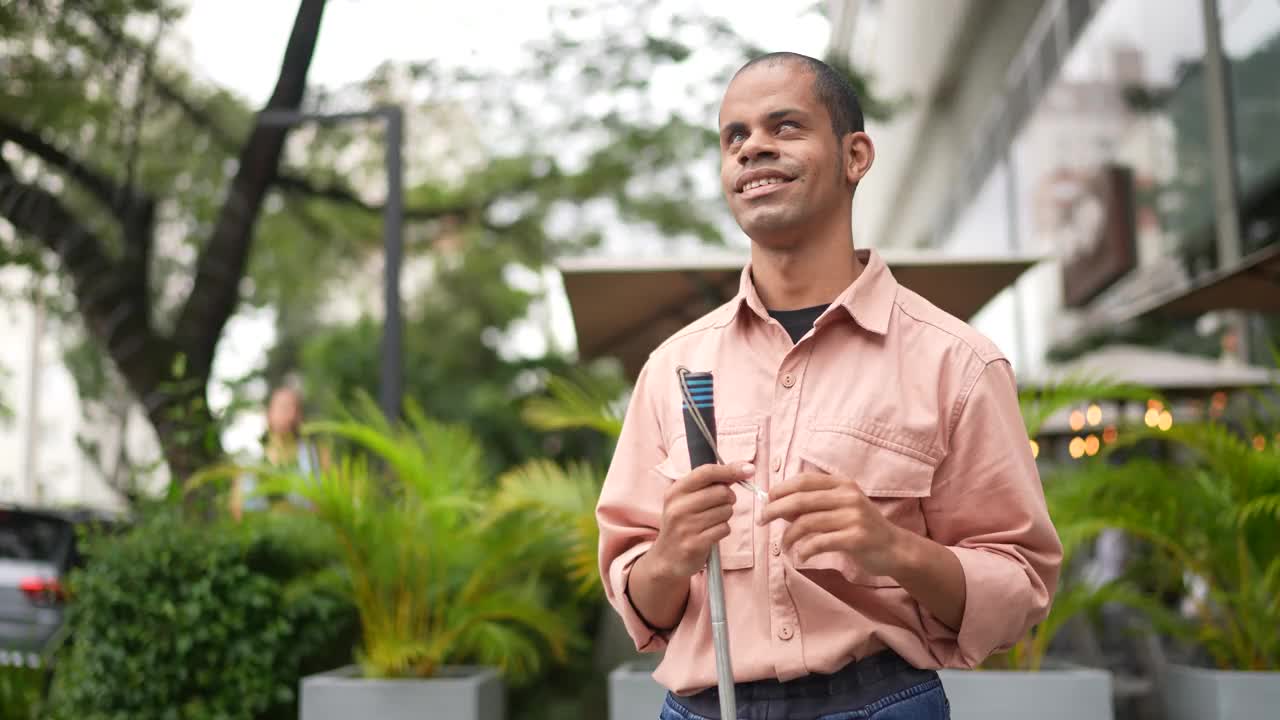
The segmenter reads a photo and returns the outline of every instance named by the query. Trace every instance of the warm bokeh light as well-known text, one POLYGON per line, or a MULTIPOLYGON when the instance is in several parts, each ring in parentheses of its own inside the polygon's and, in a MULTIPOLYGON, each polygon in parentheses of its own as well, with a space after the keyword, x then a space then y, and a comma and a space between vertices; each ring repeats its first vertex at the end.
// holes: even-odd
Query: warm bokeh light
POLYGON ((1069 446, 1069 452, 1072 458, 1077 459, 1081 458, 1085 452, 1085 442, 1082 438, 1077 436, 1072 439, 1069 446))
POLYGON ((1040 447, 1037 441, 1031 439, 1030 446, 1033 458, 1038 458, 1040 451, 1040 447))
POLYGON ((1102 410, 1097 404, 1089 405, 1087 412, 1087 420, 1090 425, 1097 425, 1101 423, 1102 419, 1102 410))
POLYGON ((1070 416, 1070 426, 1073 431, 1079 431, 1085 426, 1085 414, 1078 410, 1073 410, 1070 416))
POLYGON ((1098 436, 1090 434, 1085 440, 1085 451, 1088 456, 1094 456, 1100 451, 1100 442, 1098 436))
POLYGON ((1103 442, 1108 444, 1113 443, 1118 439, 1118 429, 1114 426, 1108 426, 1104 431, 1102 436, 1103 442))
POLYGON ((1167 431, 1173 426, 1173 419, 1172 414, 1166 410, 1160 413, 1158 420, 1158 426, 1161 431, 1167 431))
POLYGON ((1147 427, 1155 428, 1158 424, 1161 416, 1161 411, 1150 407, 1145 414, 1144 421, 1147 427))

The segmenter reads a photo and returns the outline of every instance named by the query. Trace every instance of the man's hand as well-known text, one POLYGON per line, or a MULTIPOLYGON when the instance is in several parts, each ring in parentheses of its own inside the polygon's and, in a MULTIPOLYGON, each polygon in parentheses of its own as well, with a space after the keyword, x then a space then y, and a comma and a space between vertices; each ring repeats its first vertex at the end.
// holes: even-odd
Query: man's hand
POLYGON ((734 496, 729 484, 748 478, 754 473, 754 467, 747 462, 727 466, 707 465, 698 468, 670 485, 665 491, 662 517, 658 536, 651 548, 635 562, 628 580, 627 593, 634 608, 650 625, 659 628, 673 628, 678 622, 688 598, 689 579, 705 565, 713 544, 728 536, 734 496))
POLYGON ((870 574, 892 576, 918 603, 955 631, 963 620, 966 603, 966 580, 963 567, 954 553, 937 542, 899 527, 886 519, 852 479, 821 473, 805 473, 782 485, 771 488, 769 501, 757 522, 764 525, 776 519, 785 519, 791 522, 783 537, 784 546, 793 548, 798 562, 804 562, 821 552, 841 552, 870 574))
POLYGON ((664 493, 663 515, 657 539, 649 554, 662 563, 663 569, 672 575, 687 577, 697 573, 705 564, 713 544, 728 536, 735 498, 731 484, 751 476, 755 469, 748 462, 729 465, 703 465, 669 486, 664 493))
POLYGON ((793 549, 797 561, 805 562, 819 553, 838 552, 849 556, 854 563, 874 575, 893 575, 901 563, 895 552, 903 546, 898 537, 903 531, 885 518, 853 480, 841 476, 822 473, 803 473, 788 482, 771 488, 768 502, 757 523, 763 525, 777 519, 785 519, 791 523, 782 537, 783 546, 793 549))

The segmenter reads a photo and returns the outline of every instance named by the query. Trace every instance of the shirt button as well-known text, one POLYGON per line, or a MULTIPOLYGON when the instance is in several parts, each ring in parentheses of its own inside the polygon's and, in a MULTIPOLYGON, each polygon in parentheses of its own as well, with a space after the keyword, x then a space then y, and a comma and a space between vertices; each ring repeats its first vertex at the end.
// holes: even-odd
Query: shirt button
POLYGON ((788 640, 792 638, 793 632, 791 626, 788 625, 784 625, 780 627, 778 635, 783 640, 788 640))
POLYGON ((793 387, 795 383, 795 377, 789 373, 784 375, 782 379, 782 383, 784 387, 789 388, 793 387))
POLYGON ((772 555, 776 556, 780 555, 781 551, 780 544, 775 541, 770 544, 770 550, 772 555))
POLYGON ((776 473, 780 471, 782 467, 782 460, 780 457, 774 459, 772 465, 772 470, 776 473))

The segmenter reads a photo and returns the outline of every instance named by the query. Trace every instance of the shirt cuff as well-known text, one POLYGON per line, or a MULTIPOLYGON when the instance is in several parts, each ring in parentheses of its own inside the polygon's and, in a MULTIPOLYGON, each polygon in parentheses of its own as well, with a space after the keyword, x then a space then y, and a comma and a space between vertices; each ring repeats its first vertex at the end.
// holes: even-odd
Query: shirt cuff
POLYGON ((943 667, 973 669, 993 654, 1011 648, 1029 628, 1028 618, 1032 609, 1031 588, 1024 568, 1014 559, 981 549, 949 546, 962 564, 966 587, 965 608, 958 633, 927 612, 922 613, 926 630, 932 639, 944 641, 934 646, 943 667))
POLYGON ((668 639, 666 633, 650 626, 634 607, 626 591, 630 575, 636 560, 651 548, 652 540, 638 544, 622 553, 615 559, 610 567, 610 585, 612 591, 609 598, 611 603, 622 619, 624 626, 639 652, 655 652, 665 649, 668 639))

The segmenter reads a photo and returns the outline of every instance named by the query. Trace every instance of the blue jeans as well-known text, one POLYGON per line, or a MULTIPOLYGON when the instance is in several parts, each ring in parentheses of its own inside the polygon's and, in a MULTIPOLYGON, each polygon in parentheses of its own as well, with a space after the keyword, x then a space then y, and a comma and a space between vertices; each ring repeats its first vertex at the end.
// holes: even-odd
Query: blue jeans
MULTIPOLYGON (((935 677, 862 706, 824 713, 810 720, 950 720, 950 705, 940 680, 935 677)), ((738 705, 739 720, 776 720, 790 718, 785 699, 770 699, 738 705)), ((668 693, 658 720, 711 720, 687 709, 672 695, 668 693)))

